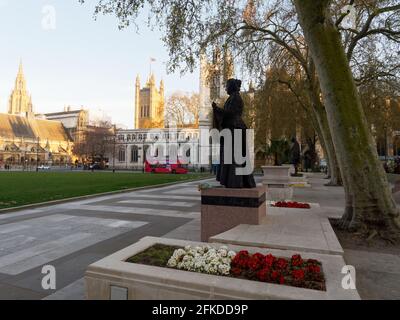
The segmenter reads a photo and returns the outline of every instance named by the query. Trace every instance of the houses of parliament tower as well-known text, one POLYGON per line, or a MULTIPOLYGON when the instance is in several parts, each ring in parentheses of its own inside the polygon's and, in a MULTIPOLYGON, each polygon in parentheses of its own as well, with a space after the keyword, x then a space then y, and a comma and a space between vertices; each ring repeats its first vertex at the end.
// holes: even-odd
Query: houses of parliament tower
POLYGON ((136 79, 135 94, 135 129, 143 129, 164 128, 165 125, 164 120, 165 115, 164 112, 165 105, 164 90, 164 82, 161 80, 159 89, 157 88, 154 74, 151 74, 144 87, 142 89, 139 74, 136 79))

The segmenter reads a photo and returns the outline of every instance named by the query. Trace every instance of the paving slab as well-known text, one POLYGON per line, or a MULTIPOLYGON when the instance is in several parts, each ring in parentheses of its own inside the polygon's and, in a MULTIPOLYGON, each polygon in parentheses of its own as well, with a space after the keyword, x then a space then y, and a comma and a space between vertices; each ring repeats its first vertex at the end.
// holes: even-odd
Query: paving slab
POLYGON ((44 298, 43 300, 85 300, 85 285, 84 278, 81 278, 60 290, 44 298))

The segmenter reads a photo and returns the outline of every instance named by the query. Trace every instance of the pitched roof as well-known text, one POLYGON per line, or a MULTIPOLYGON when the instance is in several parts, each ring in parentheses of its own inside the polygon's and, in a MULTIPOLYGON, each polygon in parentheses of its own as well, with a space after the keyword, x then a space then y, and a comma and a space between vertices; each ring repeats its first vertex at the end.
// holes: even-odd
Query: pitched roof
POLYGON ((71 139, 61 122, 48 120, 44 120, 8 114, 0 114, 0 137, 11 139, 16 138, 35 139, 39 136, 41 140, 58 141, 70 141, 71 139))

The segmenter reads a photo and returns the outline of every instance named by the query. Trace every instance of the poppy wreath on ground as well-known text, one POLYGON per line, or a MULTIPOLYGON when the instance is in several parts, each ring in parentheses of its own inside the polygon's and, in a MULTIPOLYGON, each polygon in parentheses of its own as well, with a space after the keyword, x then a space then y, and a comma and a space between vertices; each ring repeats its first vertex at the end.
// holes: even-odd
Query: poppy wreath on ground
POLYGON ((273 207, 288 208, 309 209, 311 208, 310 204, 306 203, 292 202, 280 201, 273 204, 272 205, 273 207))
POLYGON ((324 291, 326 290, 324 277, 321 264, 319 261, 312 259, 304 259, 299 255, 294 255, 289 259, 276 257, 270 254, 266 255, 258 253, 251 255, 246 251, 241 251, 231 260, 231 276, 258 281, 298 287, 324 291))

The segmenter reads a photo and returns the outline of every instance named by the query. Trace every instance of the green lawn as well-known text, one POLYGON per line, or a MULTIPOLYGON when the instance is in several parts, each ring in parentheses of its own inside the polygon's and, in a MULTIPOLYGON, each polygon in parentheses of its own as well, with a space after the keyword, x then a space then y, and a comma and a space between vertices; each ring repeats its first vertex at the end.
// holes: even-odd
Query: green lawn
POLYGON ((200 174, 190 174, 184 175, 162 174, 124 173, 94 172, 68 172, 64 173, 58 172, 0 172, 0 209, 48 201, 119 190, 138 187, 148 186, 200 178, 206 178, 208 175, 200 174))

